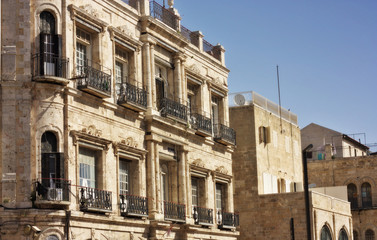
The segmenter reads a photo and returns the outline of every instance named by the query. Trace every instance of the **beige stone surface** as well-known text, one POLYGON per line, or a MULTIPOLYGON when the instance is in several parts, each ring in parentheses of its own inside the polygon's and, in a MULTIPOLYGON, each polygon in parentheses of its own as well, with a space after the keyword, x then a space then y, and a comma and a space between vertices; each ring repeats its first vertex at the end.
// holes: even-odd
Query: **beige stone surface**
MULTIPOLYGON (((175 107, 173 112, 165 116, 157 101, 158 97, 155 80, 158 76, 156 65, 166 67, 165 89, 166 97, 180 104, 180 109, 186 108, 191 84, 197 89, 193 110, 205 117, 212 118, 212 96, 217 99, 218 122, 229 128, 227 101, 227 79, 229 71, 224 64, 224 49, 220 45, 214 47, 212 56, 203 50, 201 37, 197 42, 190 41, 176 29, 151 16, 148 0, 123 1, 119 0, 17 0, 3 0, 0 6, 1 88, 0 199, 2 205, 0 217, 1 239, 45 239, 52 234, 59 239, 202 239, 235 240, 240 233, 233 226, 231 230, 220 229, 217 223, 216 184, 223 186, 221 211, 233 212, 233 191, 232 154, 235 144, 216 139, 212 130, 204 135, 197 130, 190 117, 183 120, 173 116, 179 109, 175 107), (42 135, 47 132, 53 133, 57 140, 57 153, 64 157, 63 168, 64 176, 71 184, 68 201, 43 199, 35 193, 35 185, 43 176, 45 170, 42 154, 42 135), (112 208, 104 212, 80 210, 82 193, 80 184, 80 151, 84 148, 96 153, 96 188, 107 193, 111 200, 105 200, 112 208), (42 49, 40 44, 42 24, 40 14, 45 11, 51 13, 55 20, 55 35, 61 36, 62 44, 59 56, 61 60, 69 59, 66 76, 58 76, 55 60, 45 61, 35 59, 42 49), (129 176, 130 194, 147 198, 148 214, 142 217, 125 217, 120 214, 120 158, 129 160, 130 170, 129 176), (116 60, 127 64, 127 78, 129 83, 147 92, 147 105, 143 107, 119 102, 120 97, 116 90, 116 60), (86 44, 87 58, 93 60, 87 64, 101 74, 110 74, 110 82, 93 88, 80 89, 78 62, 78 43, 86 44), (205 227, 194 222, 191 182, 191 176, 201 179, 200 205, 213 211, 213 223, 205 227), (185 205, 183 223, 169 220, 164 215, 163 193, 168 189, 168 201, 185 205), (163 164, 168 165, 168 185, 166 189, 162 188, 163 164), (78 29, 87 33, 90 38, 89 43, 77 36, 78 29), (128 53, 127 59, 120 60, 117 47, 128 53), (41 231, 33 231, 32 225, 41 231)), ((91 199, 100 198, 100 193, 95 193, 91 199)))

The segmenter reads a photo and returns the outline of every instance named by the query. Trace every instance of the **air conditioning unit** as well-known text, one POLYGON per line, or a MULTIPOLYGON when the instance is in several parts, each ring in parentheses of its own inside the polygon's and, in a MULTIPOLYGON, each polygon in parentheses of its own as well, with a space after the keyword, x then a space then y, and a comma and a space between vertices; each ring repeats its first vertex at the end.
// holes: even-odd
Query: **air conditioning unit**
POLYGON ((48 188, 47 196, 47 200, 52 201, 62 201, 63 199, 63 189, 59 188, 48 188))

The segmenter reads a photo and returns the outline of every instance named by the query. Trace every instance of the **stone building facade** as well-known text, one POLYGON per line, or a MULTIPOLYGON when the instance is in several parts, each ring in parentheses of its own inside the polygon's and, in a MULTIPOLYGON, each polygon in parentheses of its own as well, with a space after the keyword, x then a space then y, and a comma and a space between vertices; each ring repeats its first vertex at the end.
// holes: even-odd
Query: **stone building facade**
POLYGON ((336 158, 366 156, 369 151, 369 147, 365 145, 360 142, 361 139, 357 140, 347 135, 319 125, 314 123, 312 123, 301 129, 302 148, 306 148, 310 144, 314 145, 308 157, 309 160, 328 160, 335 157, 336 158))
POLYGON ((318 187, 339 186, 346 186, 347 190, 348 200, 351 204, 353 228, 353 240, 371 240, 376 239, 377 229, 377 223, 376 216, 377 212, 376 208, 377 204, 377 189, 376 184, 377 180, 375 172, 377 168, 377 156, 360 156, 358 157, 338 158, 327 160, 313 160, 308 162, 309 183, 318 187))
POLYGON ((171 0, 167 9, 156 1, 142 0, 1 0, 1 23, 1 101, 0 222, 1 239, 196 239, 237 239, 238 216, 233 210, 233 195, 232 154, 235 143, 235 132, 228 125, 227 79, 229 71, 225 66, 224 49, 221 45, 214 46, 204 40, 201 31, 191 31, 180 24, 180 17, 171 0))
POLYGON ((237 131, 237 147, 233 154, 233 162, 235 197, 235 210, 240 212, 240 240, 259 239, 308 239, 308 235, 313 239, 351 239, 352 225, 350 207, 346 197, 340 198, 335 195, 333 190, 328 191, 324 194, 319 190, 314 189, 308 193, 308 208, 306 208, 305 195, 303 191, 303 172, 300 131, 297 121, 297 116, 283 108, 279 111, 279 106, 255 92, 244 92, 229 94, 230 118, 230 126, 237 131), (310 233, 307 227, 307 216, 310 220, 310 233))

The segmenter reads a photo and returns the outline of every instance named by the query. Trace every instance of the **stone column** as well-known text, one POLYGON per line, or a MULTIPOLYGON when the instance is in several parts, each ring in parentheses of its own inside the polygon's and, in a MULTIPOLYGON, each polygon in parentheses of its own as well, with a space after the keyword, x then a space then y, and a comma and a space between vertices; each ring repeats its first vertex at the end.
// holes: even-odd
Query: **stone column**
POLYGON ((147 193, 148 201, 149 215, 151 219, 154 219, 157 211, 156 204, 157 201, 156 196, 156 176, 155 155, 155 143, 152 138, 150 139, 146 138, 147 142, 147 150, 148 150, 146 166, 147 168, 147 193))
POLYGON ((184 102, 183 101, 182 96, 182 92, 181 85, 182 87, 181 76, 181 60, 182 60, 180 55, 176 55, 174 59, 174 63, 175 67, 174 71, 175 93, 175 100, 180 103, 184 102))
POLYGON ((140 37, 142 42, 144 42, 143 49, 142 48, 143 72, 143 79, 147 86, 147 108, 150 113, 153 107, 153 90, 154 90, 152 82, 153 77, 152 74, 152 66, 154 66, 154 59, 152 59, 151 52, 151 45, 156 43, 149 35, 145 34, 140 37))
POLYGON ((150 64, 151 70, 151 77, 152 95, 152 108, 154 109, 158 109, 158 104, 156 98, 156 89, 155 72, 155 56, 154 51, 155 45, 153 44, 151 44, 150 49, 151 60, 150 64))
POLYGON ((222 66, 225 66, 225 50, 223 46, 219 44, 213 47, 214 57, 220 61, 222 66))
POLYGON ((139 0, 140 7, 139 5, 140 9, 139 10, 141 15, 143 16, 147 16, 150 15, 150 7, 149 0, 141 0, 140 2, 139 0))
POLYGON ((143 62, 143 77, 145 80, 147 87, 147 108, 150 109, 152 108, 152 84, 151 80, 150 57, 150 44, 149 42, 145 42, 143 48, 143 52, 142 56, 144 61, 143 62))
POLYGON ((180 153, 180 158, 178 164, 179 177, 178 181, 179 199, 179 203, 181 204, 185 204, 186 206, 186 216, 188 215, 187 202, 187 195, 186 188, 187 190, 186 183, 186 178, 187 174, 188 174, 186 169, 187 155, 188 152, 183 146, 182 149, 180 153))

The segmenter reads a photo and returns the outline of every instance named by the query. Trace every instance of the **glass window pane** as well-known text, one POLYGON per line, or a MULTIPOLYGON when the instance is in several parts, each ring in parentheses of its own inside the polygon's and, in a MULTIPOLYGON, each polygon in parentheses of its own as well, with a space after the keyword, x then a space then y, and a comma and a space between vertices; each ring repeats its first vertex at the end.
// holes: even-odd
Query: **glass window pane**
POLYGON ((128 162, 124 160, 120 160, 119 165, 119 180, 120 194, 129 194, 129 162, 128 162))
POLYGON ((79 161, 80 171, 79 169, 80 175, 80 185, 82 186, 94 188, 96 187, 96 177, 95 173, 96 161, 96 151, 88 149, 83 148, 79 148, 79 161))

